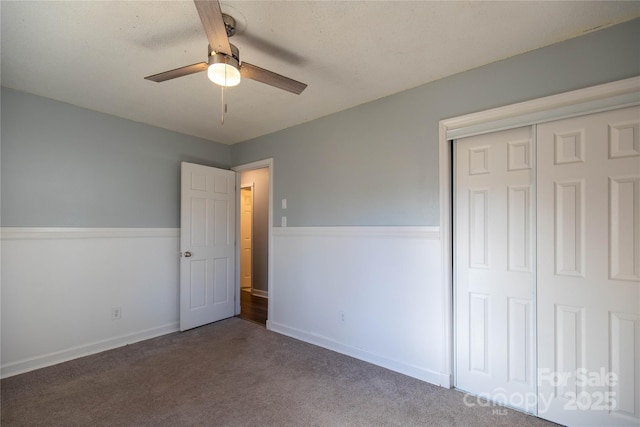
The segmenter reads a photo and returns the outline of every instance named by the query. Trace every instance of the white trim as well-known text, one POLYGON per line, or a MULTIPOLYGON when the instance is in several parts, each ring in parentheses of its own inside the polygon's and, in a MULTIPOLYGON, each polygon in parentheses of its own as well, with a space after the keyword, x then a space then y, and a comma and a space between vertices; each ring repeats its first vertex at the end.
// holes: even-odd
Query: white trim
MULTIPOLYGON (((537 178, 538 174, 537 163, 537 126, 531 126, 531 139, 532 143, 531 150, 531 161, 532 165, 531 172, 532 200, 531 213, 531 237, 532 235, 531 256, 532 273, 531 302, 531 312, 529 318, 531 322, 531 330, 533 341, 531 358, 532 362, 531 371, 531 378, 537 378, 538 358, 538 343, 537 339, 538 335, 537 320, 537 267, 537 235, 537 226, 538 222, 537 217, 537 178)), ((538 397, 538 381, 533 381, 533 391, 538 397)), ((538 405, 532 408, 532 414, 538 416, 538 405)))
POLYGON ((234 172, 239 172, 258 169, 265 168, 271 168, 273 164, 273 160, 271 157, 266 159, 260 160, 232 167, 231 170, 236 171, 234 172))
POLYGON ((437 385, 448 388, 450 387, 448 374, 427 369, 400 361, 387 358, 375 354, 362 349, 340 343, 330 338, 317 334, 307 332, 294 328, 289 327, 272 321, 268 322, 269 329, 273 331, 302 341, 338 352, 403 374, 437 385))
POLYGON ((446 136, 448 140, 503 130, 551 121, 640 104, 640 77, 634 77, 628 79, 528 101, 448 119, 442 121, 446 128, 446 136))
POLYGON ((439 150, 440 215, 440 233, 442 264, 442 277, 444 290, 442 296, 443 317, 442 322, 443 328, 442 332, 443 348, 443 370, 451 373, 450 385, 454 385, 453 356, 454 358, 453 347, 453 288, 452 229, 451 206, 452 201, 451 194, 451 162, 452 156, 451 147, 446 136, 446 128, 442 120, 439 124, 439 137, 440 141, 439 150))
MULTIPOLYGON (((637 94, 640 90, 640 77, 633 77, 628 79, 532 100, 439 121, 439 158, 440 220, 442 251, 442 270, 445 319, 443 332, 445 344, 445 366, 453 367, 453 324, 452 295, 453 289, 452 266, 452 250, 451 193, 452 189, 451 180, 451 145, 449 137, 453 131, 474 126, 485 125, 492 122, 497 126, 506 123, 499 121, 555 109, 568 108, 563 111, 571 111, 570 107, 581 104, 586 109, 582 110, 582 114, 597 111, 598 103, 602 108, 613 109, 612 101, 625 99, 627 94, 637 94)), ((482 132, 488 132, 500 129, 491 129, 489 125, 482 132)), ((581 110, 577 107, 572 114, 576 115, 581 110)))
POLYGON ((439 227, 423 226, 363 226, 359 227, 298 227, 274 228, 275 265, 274 274, 275 283, 270 293, 275 314, 268 323, 270 329, 334 350, 446 387, 450 387, 450 373, 445 371, 441 363, 441 292, 439 227), (367 295, 367 301, 361 301, 357 295, 367 295))
POLYGON ((156 238, 179 237, 180 233, 180 228, 83 228, 61 227, 2 227, 0 230, 0 240, 35 240, 58 239, 82 239, 105 238, 156 238))
POLYGON ((153 328, 95 342, 27 359, 21 360, 1 366, 1 378, 5 378, 26 372, 60 363, 124 346, 130 344, 164 335, 178 331, 178 321, 168 324, 153 328))
POLYGON ((273 227, 274 236, 285 237, 297 237, 301 236, 320 237, 342 237, 346 238, 355 237, 367 237, 416 238, 434 240, 440 240, 440 227, 436 226, 334 226, 330 227, 273 227))
MULTIPOLYGON (((258 169, 267 168, 269 172, 269 195, 268 218, 268 266, 267 289, 267 299, 272 288, 273 280, 273 196, 274 192, 273 187, 273 158, 269 158, 233 167, 230 169, 236 172, 236 186, 240 188, 240 172, 258 169)), ((236 245, 237 260, 236 265, 236 315, 240 314, 240 286, 239 245, 236 245)), ((236 221, 236 241, 239 241, 240 233, 239 221, 236 221)), ((240 195, 238 191, 236 198, 237 207, 236 211, 239 219, 239 211, 240 195)), ((272 304, 268 304, 268 308, 267 318, 272 318, 272 304)), ((269 322, 267 322, 266 328, 269 329, 269 322)))

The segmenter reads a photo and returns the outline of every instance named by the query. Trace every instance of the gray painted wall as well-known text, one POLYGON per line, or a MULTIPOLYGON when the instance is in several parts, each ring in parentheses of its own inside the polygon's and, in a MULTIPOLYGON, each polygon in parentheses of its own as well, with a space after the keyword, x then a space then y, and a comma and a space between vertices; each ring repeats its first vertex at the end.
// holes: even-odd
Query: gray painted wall
MULTIPOLYGON (((469 71, 304 124, 230 147, 4 88, 1 94, 1 195, 1 225, 7 227, 179 227, 179 161, 186 161, 225 168, 273 157, 274 200, 288 199, 287 217, 289 226, 370 225, 439 225, 438 182, 438 121, 442 119, 634 76, 640 74, 640 19, 626 23, 469 71)), ((278 225, 283 214, 278 203, 274 205, 274 225, 278 225)))
POLYGON ((1 226, 6 227, 179 227, 180 162, 185 161, 224 168, 230 166, 230 148, 225 145, 177 133, 2 87, 1 98, 1 226))
MULTIPOLYGON (((640 75, 640 19, 632 21, 459 74, 304 124, 232 146, 232 164, 237 165, 273 157, 274 200, 288 199, 286 214, 289 226, 376 225, 439 225, 438 142, 438 122, 442 119, 640 75)), ((274 208, 274 225, 278 226, 284 212, 276 202, 274 208)), ((304 102, 304 93, 300 99, 292 102, 304 102)))
POLYGON ((268 241, 269 187, 269 168, 260 168, 262 169, 250 170, 241 172, 241 186, 254 184, 253 228, 252 245, 252 287, 257 290, 268 291, 268 241))

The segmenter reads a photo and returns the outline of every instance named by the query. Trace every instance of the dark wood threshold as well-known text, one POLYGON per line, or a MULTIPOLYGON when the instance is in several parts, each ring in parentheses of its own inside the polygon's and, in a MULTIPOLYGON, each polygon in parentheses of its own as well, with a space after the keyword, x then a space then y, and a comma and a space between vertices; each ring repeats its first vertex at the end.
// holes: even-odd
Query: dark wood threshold
POLYGON ((260 324, 266 327, 268 300, 267 298, 258 297, 251 294, 250 290, 241 289, 241 312, 239 316, 240 318, 260 324))

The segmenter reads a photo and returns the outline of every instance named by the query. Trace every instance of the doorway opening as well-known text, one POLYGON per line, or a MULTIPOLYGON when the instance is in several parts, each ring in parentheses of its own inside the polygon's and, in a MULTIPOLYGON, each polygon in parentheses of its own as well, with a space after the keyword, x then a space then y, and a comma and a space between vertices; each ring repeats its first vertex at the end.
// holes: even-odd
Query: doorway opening
MULTIPOLYGON (((257 286, 254 288, 253 272, 254 256, 260 256, 260 247, 254 255, 253 247, 254 242, 254 193, 255 181, 248 183, 242 184, 240 192, 240 255, 239 259, 240 265, 240 317, 247 320, 266 325, 268 302, 268 298, 264 295, 265 291, 257 286)), ((265 225, 258 223, 256 232, 261 233, 260 227, 265 225)), ((250 180, 246 177, 251 171, 245 173, 245 181, 250 180)), ((257 212, 260 213, 260 205, 257 212)), ((259 263, 261 259, 255 260, 259 263)))
POLYGON ((253 234, 252 230, 253 226, 253 185, 242 187, 240 193, 240 286, 242 291, 248 292, 252 292, 252 242, 253 234))
POLYGON ((238 283, 237 296, 238 294, 236 313, 240 318, 258 323, 266 326, 269 308, 269 263, 271 203, 270 188, 270 168, 258 163, 234 168, 238 172, 238 210, 239 214, 238 229, 238 266, 237 271, 238 283))

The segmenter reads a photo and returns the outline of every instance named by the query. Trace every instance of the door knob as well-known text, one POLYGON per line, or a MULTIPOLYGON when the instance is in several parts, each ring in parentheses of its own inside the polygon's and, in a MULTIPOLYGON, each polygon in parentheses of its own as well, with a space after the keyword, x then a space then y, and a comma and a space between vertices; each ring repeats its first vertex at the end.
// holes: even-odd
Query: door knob
POLYGON ((192 255, 192 253, 188 251, 187 251, 185 252, 184 253, 184 257, 191 257, 192 255))

